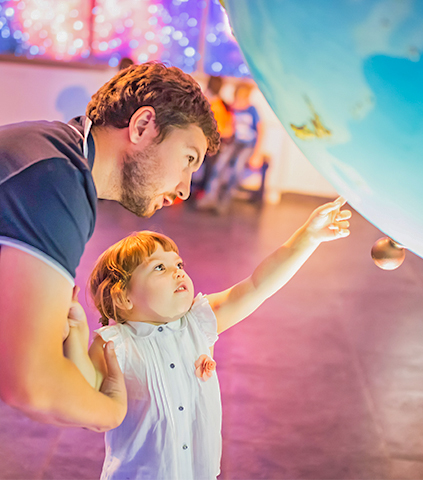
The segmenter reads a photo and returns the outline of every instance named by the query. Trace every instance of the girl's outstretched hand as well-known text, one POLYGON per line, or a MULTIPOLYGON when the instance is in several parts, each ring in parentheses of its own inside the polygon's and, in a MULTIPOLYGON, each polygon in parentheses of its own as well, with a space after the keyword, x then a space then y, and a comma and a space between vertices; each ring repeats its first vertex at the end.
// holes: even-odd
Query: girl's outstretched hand
POLYGON ((343 197, 340 197, 334 201, 323 205, 317 208, 311 215, 305 225, 305 232, 309 237, 311 241, 318 243, 329 241, 348 236, 350 233, 348 219, 352 216, 351 211, 347 210, 341 211, 341 207, 347 202, 343 197))

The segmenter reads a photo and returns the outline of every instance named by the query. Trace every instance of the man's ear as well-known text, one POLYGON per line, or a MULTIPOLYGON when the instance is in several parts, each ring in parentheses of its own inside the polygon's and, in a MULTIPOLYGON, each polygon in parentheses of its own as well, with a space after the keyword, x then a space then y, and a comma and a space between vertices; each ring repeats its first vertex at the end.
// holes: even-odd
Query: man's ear
POLYGON ((146 139, 150 137, 154 139, 157 135, 155 123, 155 118, 156 116, 154 108, 150 106, 144 106, 137 109, 132 116, 129 123, 129 138, 132 143, 137 144, 142 140, 146 139))

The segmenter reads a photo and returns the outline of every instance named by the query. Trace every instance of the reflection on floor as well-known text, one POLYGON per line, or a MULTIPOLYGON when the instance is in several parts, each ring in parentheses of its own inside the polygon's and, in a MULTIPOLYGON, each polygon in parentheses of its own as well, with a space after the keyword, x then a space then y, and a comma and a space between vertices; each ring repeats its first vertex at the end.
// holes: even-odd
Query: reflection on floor
MULTIPOLYGON (((370 257, 371 246, 382 233, 355 213, 349 238, 322 245, 291 282, 249 318, 220 336, 215 352, 223 399, 223 451, 221 480, 286 479, 423 479, 423 260, 409 253, 402 267, 392 272, 384 272, 375 266, 370 257)), ((226 218, 193 211, 189 205, 178 205, 159 212, 150 220, 138 219, 112 202, 101 202, 95 234, 88 245, 78 272, 77 282, 83 287, 94 259, 108 246, 134 230, 155 229, 167 234, 176 240, 198 292, 209 293, 226 288, 249 274, 257 263, 286 239, 322 201, 316 198, 287 195, 279 206, 263 206, 261 211, 251 204, 237 203, 226 218)), ((102 435, 81 429, 61 429, 35 423, 0 403, 0 479, 98 479, 103 457, 102 435)), ((96 328, 97 316, 89 309, 90 327, 96 328)))

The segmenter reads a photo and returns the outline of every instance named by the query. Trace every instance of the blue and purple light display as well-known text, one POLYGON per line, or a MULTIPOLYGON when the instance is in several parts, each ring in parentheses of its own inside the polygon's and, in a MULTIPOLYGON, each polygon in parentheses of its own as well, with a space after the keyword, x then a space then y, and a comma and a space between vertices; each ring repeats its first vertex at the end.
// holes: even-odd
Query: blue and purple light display
POLYGON ((89 62, 95 64, 106 64, 115 68, 122 57, 131 57, 137 64, 154 59, 179 67, 188 73, 201 69, 208 74, 241 77, 250 76, 233 35, 226 14, 218 0, 72 0, 0 0, 0 54, 30 59, 43 59, 67 62, 89 62))

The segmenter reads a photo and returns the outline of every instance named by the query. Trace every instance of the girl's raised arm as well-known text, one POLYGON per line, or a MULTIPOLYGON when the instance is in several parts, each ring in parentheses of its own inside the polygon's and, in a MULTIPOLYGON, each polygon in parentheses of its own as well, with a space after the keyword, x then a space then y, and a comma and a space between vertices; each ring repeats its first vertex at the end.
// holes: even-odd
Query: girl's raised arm
POLYGON ((341 207, 345 204, 345 200, 341 197, 333 202, 323 205, 315 210, 304 225, 292 235, 289 240, 264 260, 255 270, 252 275, 229 289, 219 293, 207 295, 210 304, 217 318, 218 326, 218 333, 222 332, 245 318, 258 308, 264 301, 275 293, 289 281, 316 249, 320 243, 345 237, 349 235, 349 224, 348 220, 351 216, 351 212, 347 210, 341 211, 341 207))

